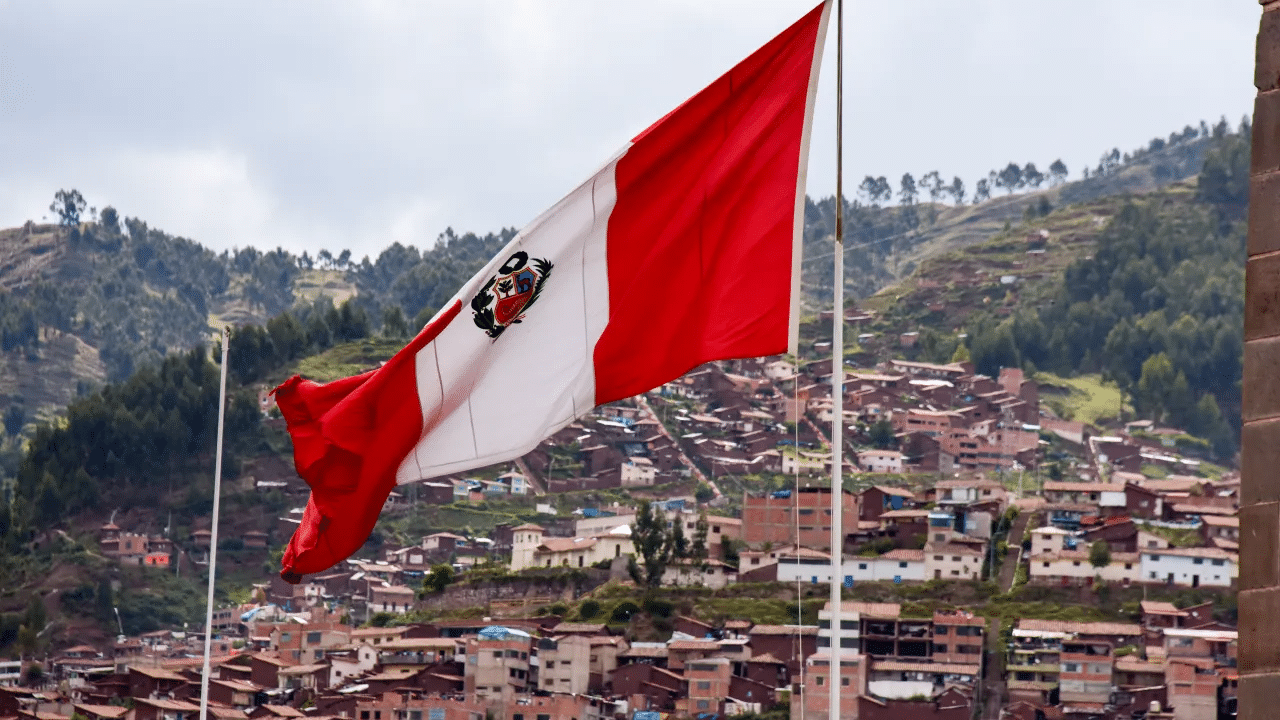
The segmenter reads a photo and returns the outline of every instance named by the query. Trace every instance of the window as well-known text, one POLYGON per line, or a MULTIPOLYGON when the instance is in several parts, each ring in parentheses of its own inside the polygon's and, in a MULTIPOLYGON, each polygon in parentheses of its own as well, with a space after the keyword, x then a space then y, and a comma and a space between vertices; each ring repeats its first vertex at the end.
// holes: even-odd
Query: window
POLYGON ((850 682, 850 678, 842 676, 841 681, 841 685, 844 686, 849 686, 850 682))
POLYGON ((1064 672, 1073 673, 1080 672, 1080 665, 1077 663, 1062 663, 1062 671, 1064 672))
POLYGON ((503 655, 502 651, 500 650, 496 650, 498 651, 493 651, 493 655, 494 659, 502 659, 503 655))
POLYGON ((1211 564, 1215 566, 1223 566, 1224 564, 1224 560, 1222 559, 1213 559, 1212 561, 1211 559, 1211 564))
POLYGON ((1153 572, 1150 573, 1150 579, 1155 580, 1157 579, 1157 573, 1153 571, 1153 572))
POLYGON ((1160 559, 1160 555, 1156 554, 1151 554, 1150 557, 1152 561, 1159 561, 1160 559))
POLYGON ((900 569, 901 568, 907 568, 908 566, 908 562, 904 561, 900 561, 898 565, 900 569))
POLYGON ((866 570, 867 568, 867 563, 859 563, 858 568, 860 570, 866 570))
POLYGON ((536 716, 536 720, 551 720, 550 715, 548 714, 539 714, 536 716))
POLYGON ((934 558, 935 561, 943 561, 944 557, 940 555, 935 555, 934 558))
POLYGON ((361 720, 369 720, 370 716, 370 712, 367 710, 363 710, 360 714, 361 720))
POLYGON ((721 533, 721 527, 717 525, 713 525, 712 528, 712 532, 716 534, 721 533))
POLYGON ((1073 566, 1075 567, 1079 567, 1081 564, 1081 562, 1079 561, 1073 561, 1073 566))
POLYGON ((549 670, 554 668, 555 666, 555 661, 553 660, 548 660, 545 664, 545 668, 549 670))
POLYGON ((309 632, 306 637, 306 642, 309 644, 317 644, 321 642, 322 632, 309 632))
POLYGON ((1051 564, 1047 561, 1046 561, 1042 563, 1043 567, 1048 568, 1050 565, 1051 564))
POLYGON ((936 542, 944 542, 946 539, 946 535, 943 533, 936 533, 934 537, 936 542))
POLYGON ((697 689, 705 691, 710 690, 710 685, 711 685, 709 681, 697 681, 697 689))
POLYGON ((1194 558, 1193 560, 1193 564, 1198 565, 1203 565, 1203 558, 1194 558))
POLYGON ((1125 563, 1125 569, 1128 570, 1132 569, 1132 563, 1125 563))
POLYGON ((1015 675, 1017 681, 1035 681, 1035 674, 1032 672, 1017 672, 1015 675))
POLYGON ((820 675, 815 677, 815 681, 818 686, 822 686, 825 685, 825 677, 820 675))
POLYGON ((937 626, 935 629, 935 635, 947 635, 950 629, 946 626, 937 626))
POLYGON ((285 632, 280 634, 280 643, 287 643, 291 641, 291 633, 285 632))
POLYGON ((944 644, 933 644, 933 653, 944 653, 948 652, 948 645, 944 644))
POLYGON ((952 560, 953 562, 957 562, 961 561, 961 557, 959 556, 952 556, 952 560))
POLYGON ((697 708, 700 710, 708 710, 710 706, 710 701, 704 699, 697 701, 697 708))

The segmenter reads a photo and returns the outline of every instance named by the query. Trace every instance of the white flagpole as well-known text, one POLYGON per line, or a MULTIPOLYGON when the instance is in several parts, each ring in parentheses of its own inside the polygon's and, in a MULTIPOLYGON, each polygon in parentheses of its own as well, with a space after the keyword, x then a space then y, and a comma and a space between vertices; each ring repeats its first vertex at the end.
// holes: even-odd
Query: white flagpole
POLYGON ((209 570, 206 618, 200 704, 200 720, 208 720, 208 690, 211 671, 211 641, 215 580, 216 560, 220 503, 227 376, 228 370, 229 328, 224 327, 221 336, 222 353, 217 432, 216 441, 214 490, 208 563, 209 570))
MULTIPOLYGON (((843 415, 844 272, 843 201, 842 174, 842 106, 843 46, 843 0, 837 0, 836 117, 836 166, 833 315, 832 360, 832 459, 831 488, 832 518, 830 547, 831 569, 830 596, 831 611, 830 630, 830 661, 828 677, 829 720, 840 720, 843 679, 841 642, 843 566, 843 480, 842 475, 843 415)), ((859 689, 851 688, 854 698, 859 689)))

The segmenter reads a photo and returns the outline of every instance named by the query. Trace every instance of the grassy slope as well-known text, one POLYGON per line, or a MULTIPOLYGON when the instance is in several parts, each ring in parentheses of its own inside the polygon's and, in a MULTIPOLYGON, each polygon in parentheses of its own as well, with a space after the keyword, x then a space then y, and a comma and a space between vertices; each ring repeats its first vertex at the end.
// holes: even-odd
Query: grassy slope
MULTIPOLYGON (((1064 378, 1045 372, 1038 372, 1035 377, 1040 386, 1040 401, 1050 407, 1062 418, 1079 421, 1099 429, 1107 421, 1116 419, 1121 400, 1120 390, 1115 385, 1104 382, 1098 374, 1083 375, 1071 378, 1064 378)), ((1134 409, 1127 401, 1124 407, 1126 412, 1132 414, 1134 409)))

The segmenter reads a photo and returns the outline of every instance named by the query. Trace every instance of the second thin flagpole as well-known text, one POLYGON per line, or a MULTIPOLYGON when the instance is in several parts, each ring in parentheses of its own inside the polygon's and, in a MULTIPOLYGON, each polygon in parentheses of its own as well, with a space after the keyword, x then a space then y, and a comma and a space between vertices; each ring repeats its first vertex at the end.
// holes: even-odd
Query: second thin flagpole
MULTIPOLYGON (((830 653, 828 678, 829 720, 840 720, 843 689, 842 645, 843 525, 843 457, 843 374, 844 316, 844 262, 842 160, 842 139, 843 15, 844 0, 837 0, 836 101, 836 171, 832 359, 832 431, 831 512, 830 653)), ((856 698, 859 690, 853 689, 852 696, 856 698)))
POLYGON ((200 720, 208 720, 208 691, 211 668, 211 640, 213 612, 220 503, 227 376, 230 330, 224 327, 221 336, 221 372, 215 458, 215 470, 211 524, 210 545, 208 559, 208 588, 200 703, 200 720))

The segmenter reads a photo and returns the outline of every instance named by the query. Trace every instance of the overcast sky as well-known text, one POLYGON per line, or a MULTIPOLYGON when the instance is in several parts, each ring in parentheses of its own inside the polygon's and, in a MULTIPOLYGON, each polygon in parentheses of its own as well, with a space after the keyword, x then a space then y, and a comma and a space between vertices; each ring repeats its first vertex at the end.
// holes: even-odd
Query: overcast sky
MULTIPOLYGON (((525 224, 584 179, 629 139, 801 16, 816 0, 681 0, 233 1, 208 3, 0 0, 0 227, 42 219, 57 188, 78 188, 88 200, 217 249, 248 245, 375 254, 394 241, 428 247, 445 227, 482 232, 525 224)), ((969 188, 990 169, 1009 162, 1065 160, 1074 176, 1111 146, 1127 150, 1184 126, 1226 115, 1233 124, 1251 110, 1254 45, 1260 6, 1244 0, 973 0, 958 2, 860 1, 846 9, 845 164, 848 193, 866 173, 896 178, 934 170, 962 177, 969 188)), ((830 195, 834 188, 834 24, 827 44, 810 167, 810 195, 830 195)))

